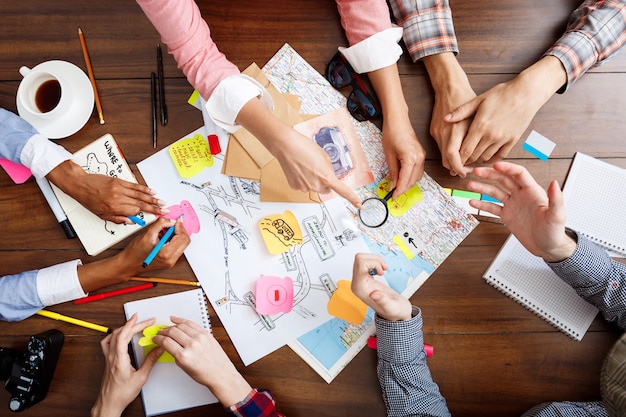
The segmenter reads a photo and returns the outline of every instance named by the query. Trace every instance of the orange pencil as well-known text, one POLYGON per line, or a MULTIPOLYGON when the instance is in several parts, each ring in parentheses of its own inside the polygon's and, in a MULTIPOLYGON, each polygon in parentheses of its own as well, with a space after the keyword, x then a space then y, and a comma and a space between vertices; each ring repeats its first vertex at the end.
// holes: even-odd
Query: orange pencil
POLYGON ((98 113, 100 124, 104 124, 105 123, 103 115, 103 111, 101 105, 98 92, 94 75, 85 39, 81 28, 78 28, 78 33, 80 42, 86 65, 89 78, 91 82, 94 93, 95 102, 98 113))
POLYGON ((130 280, 133 281, 139 281, 159 283, 174 284, 181 285, 196 286, 200 286, 200 283, 195 281, 190 281, 174 279, 165 278, 147 277, 131 277, 130 280))

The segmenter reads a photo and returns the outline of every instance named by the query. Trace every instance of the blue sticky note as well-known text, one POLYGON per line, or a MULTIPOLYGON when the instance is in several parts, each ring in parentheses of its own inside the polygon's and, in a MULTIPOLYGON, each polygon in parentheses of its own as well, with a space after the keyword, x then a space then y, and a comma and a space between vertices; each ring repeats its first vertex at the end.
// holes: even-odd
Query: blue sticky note
POLYGON ((502 202, 488 195, 484 194, 482 194, 480 200, 488 202, 490 202, 498 204, 502 204, 502 202))
POLYGON ((529 135, 526 141, 522 147, 525 150, 538 158, 543 161, 547 161, 554 148, 556 144, 542 135, 537 132, 533 130, 529 135))

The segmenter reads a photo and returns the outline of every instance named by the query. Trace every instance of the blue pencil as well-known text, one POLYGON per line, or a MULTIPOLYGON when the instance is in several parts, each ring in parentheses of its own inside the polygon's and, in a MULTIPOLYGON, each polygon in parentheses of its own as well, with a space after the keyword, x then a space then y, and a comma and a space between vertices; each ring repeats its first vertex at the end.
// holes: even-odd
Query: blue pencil
MULTIPOLYGON (((143 268, 147 267, 151 263, 165 243, 166 243, 173 233, 174 231, 175 225, 173 225, 168 228, 159 241, 145 259, 142 265, 143 268)), ((179 218, 183 216, 181 215, 179 218)))

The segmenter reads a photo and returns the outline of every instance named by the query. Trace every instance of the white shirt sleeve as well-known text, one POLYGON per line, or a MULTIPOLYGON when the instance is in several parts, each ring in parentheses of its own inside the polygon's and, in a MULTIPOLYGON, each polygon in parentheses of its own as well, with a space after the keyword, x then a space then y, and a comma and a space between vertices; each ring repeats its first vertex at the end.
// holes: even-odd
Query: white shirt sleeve
POLYGON ((75 260, 45 268, 39 270, 37 274, 37 291, 40 299, 43 305, 47 306, 61 303, 84 297, 87 295, 83 290, 78 279, 77 266, 82 265, 81 260, 75 260))
POLYGON ((29 167, 35 178, 44 178, 50 171, 63 162, 72 158, 72 154, 60 146, 50 141, 44 136, 40 134, 34 134, 27 142, 22 150, 20 158, 22 164, 29 167))
POLYGON ((348 61, 356 72, 360 74, 387 67, 397 62, 402 53, 402 48, 398 43, 402 36, 402 28, 397 26, 381 31, 360 42, 355 44, 348 48, 339 46, 339 50, 348 61))
POLYGON ((265 88, 258 82, 254 79, 244 74, 238 74, 226 78, 220 82, 206 102, 206 109, 209 115, 215 124, 229 132, 233 133, 241 127, 235 123, 237 116, 242 107, 250 100, 257 97, 260 99, 262 104, 270 110, 273 110, 274 106, 272 98, 265 88))

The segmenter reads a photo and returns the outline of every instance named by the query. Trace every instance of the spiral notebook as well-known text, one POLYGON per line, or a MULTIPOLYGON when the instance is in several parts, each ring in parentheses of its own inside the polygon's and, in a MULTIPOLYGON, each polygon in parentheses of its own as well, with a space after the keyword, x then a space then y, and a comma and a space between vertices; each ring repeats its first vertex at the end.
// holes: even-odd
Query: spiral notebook
MULTIPOLYGON (((151 416, 218 402, 217 398, 203 385, 196 382, 173 362, 157 362, 141 392, 146 416, 151 416)), ((138 322, 152 317, 156 318, 156 325, 171 325, 170 316, 172 315, 191 320, 205 328, 207 332, 211 330, 205 295, 202 289, 197 289, 129 302, 124 304, 124 311, 128 320, 134 313, 138 313, 138 322)), ((144 349, 138 343, 143 334, 138 334, 133 337, 132 345, 137 366, 141 366, 144 361, 144 349)))
MULTIPOLYGON (((559 278, 545 263, 542 259, 531 254, 511 234, 485 273, 484 278, 487 282, 576 340, 581 340, 599 310, 581 298, 573 288, 559 278)), ((626 205, 626 170, 612 165, 582 153, 578 152, 575 156, 563 188, 564 201, 567 215, 566 225, 609 251, 611 255, 624 256, 626 252, 626 224, 618 216, 626 205)))
POLYGON ((621 215, 626 205, 626 170, 577 151, 567 177, 563 191, 567 215, 567 226, 608 250, 612 256, 626 257, 626 224, 621 215))
POLYGON ((574 289, 553 272, 540 257, 536 257, 526 250, 514 236, 510 235, 483 277, 489 284, 516 301, 572 338, 579 341, 582 339, 598 312, 598 309, 581 298, 574 289))

